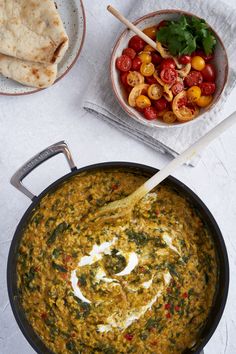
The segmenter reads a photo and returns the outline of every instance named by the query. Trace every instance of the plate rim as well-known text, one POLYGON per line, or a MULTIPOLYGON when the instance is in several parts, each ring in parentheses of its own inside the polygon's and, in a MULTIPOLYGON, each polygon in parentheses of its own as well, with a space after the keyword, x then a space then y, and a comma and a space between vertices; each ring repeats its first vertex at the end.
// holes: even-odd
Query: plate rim
MULTIPOLYGON (((83 2, 83 0, 78 0, 80 3, 82 11, 82 16, 84 20, 83 29, 82 39, 76 55, 74 59, 70 65, 66 70, 61 76, 57 78, 51 87, 53 86, 67 75, 68 73, 73 67, 77 61, 79 57, 84 44, 86 32, 86 17, 85 10, 83 2)), ((47 89, 49 88, 43 88, 41 89, 36 89, 32 91, 28 92, 14 93, 9 93, 1 92, 0 90, 0 96, 21 96, 30 95, 47 89)), ((29 87, 27 85, 23 85, 21 86, 25 86, 29 87)))

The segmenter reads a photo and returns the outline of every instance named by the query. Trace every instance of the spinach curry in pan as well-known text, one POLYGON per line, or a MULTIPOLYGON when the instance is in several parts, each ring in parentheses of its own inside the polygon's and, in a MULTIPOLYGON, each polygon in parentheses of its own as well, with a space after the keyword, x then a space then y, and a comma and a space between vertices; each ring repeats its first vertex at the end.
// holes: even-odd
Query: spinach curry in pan
POLYGON ((130 219, 113 225, 105 225, 93 228, 87 227, 83 220, 105 203, 127 196, 141 185, 147 179, 140 175, 120 170, 110 170, 84 173, 73 177, 51 194, 46 195, 36 209, 25 231, 20 245, 17 267, 19 296, 28 321, 47 347, 56 353, 76 354, 81 353, 156 353, 160 354, 181 353, 195 344, 210 312, 216 287, 217 273, 216 255, 213 242, 208 230, 198 213, 183 196, 166 184, 161 185, 141 200, 136 206, 130 219))

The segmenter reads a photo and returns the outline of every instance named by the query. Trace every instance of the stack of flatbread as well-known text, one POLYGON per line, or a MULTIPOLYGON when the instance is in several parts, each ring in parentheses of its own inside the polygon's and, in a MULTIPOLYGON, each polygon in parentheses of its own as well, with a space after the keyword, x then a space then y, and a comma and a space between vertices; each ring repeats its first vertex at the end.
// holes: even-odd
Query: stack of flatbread
POLYGON ((0 73, 6 77, 28 86, 40 88, 45 88, 53 84, 57 76, 57 66, 67 51, 69 42, 65 29, 55 4, 53 0, 0 0, 0 73))

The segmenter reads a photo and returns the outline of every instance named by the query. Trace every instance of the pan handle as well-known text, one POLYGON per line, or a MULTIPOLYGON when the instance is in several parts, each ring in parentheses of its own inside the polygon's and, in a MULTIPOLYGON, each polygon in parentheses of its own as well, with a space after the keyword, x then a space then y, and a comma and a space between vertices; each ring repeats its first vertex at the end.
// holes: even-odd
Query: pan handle
POLYGON ((10 181, 12 185, 32 200, 37 197, 27 189, 22 183, 23 179, 28 175, 36 168, 44 162, 56 155, 62 153, 64 154, 70 167, 71 171, 73 171, 77 169, 72 158, 72 156, 67 145, 63 140, 59 142, 54 144, 50 146, 36 155, 24 164, 12 177, 10 181))

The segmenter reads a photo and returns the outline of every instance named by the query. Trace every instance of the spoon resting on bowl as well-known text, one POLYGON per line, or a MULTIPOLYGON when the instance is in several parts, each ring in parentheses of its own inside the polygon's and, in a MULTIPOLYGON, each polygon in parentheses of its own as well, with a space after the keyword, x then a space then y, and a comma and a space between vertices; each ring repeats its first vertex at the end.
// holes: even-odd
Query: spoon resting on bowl
POLYGON ((162 58, 166 58, 171 57, 175 62, 177 67, 180 69, 184 66, 182 65, 181 65, 176 57, 173 57, 157 40, 156 42, 149 37, 137 27, 127 19, 116 9, 110 5, 108 5, 107 8, 108 11, 121 22, 128 28, 141 38, 148 44, 153 48, 159 52, 162 58))
POLYGON ((233 125, 236 121, 236 111, 224 120, 202 137, 196 142, 182 153, 174 159, 161 170, 149 179, 146 182, 130 195, 122 199, 109 203, 98 210, 95 214, 96 222, 101 223, 108 223, 116 220, 119 218, 123 218, 130 215, 133 209, 137 202, 141 199, 155 187, 163 181, 167 177, 172 173, 181 165, 185 163, 190 160, 204 148, 212 141, 233 125))

